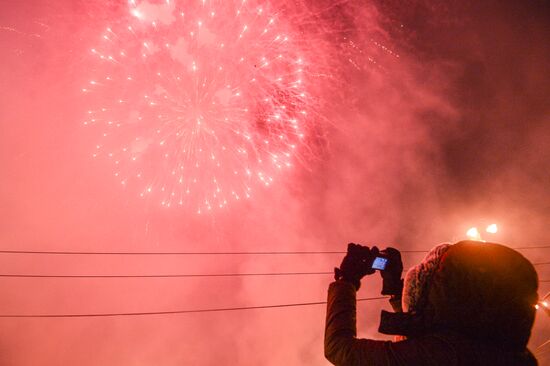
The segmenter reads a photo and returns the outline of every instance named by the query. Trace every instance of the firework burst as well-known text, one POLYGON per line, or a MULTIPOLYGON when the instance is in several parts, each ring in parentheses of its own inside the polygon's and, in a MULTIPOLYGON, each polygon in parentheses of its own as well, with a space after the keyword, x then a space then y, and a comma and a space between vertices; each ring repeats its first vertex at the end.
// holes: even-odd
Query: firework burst
POLYGON ((253 1, 217 1, 197 0, 157 4, 130 2, 127 18, 104 29, 98 44, 89 51, 94 60, 93 76, 82 90, 91 103, 85 123, 99 127, 101 134, 93 156, 110 158, 115 167, 114 173, 121 185, 138 189, 141 197, 149 197, 166 207, 181 205, 199 213, 226 206, 232 201, 250 198, 255 190, 272 184, 276 176, 294 166, 312 123, 308 79, 313 65, 305 57, 303 42, 299 41, 300 34, 267 4, 253 1))

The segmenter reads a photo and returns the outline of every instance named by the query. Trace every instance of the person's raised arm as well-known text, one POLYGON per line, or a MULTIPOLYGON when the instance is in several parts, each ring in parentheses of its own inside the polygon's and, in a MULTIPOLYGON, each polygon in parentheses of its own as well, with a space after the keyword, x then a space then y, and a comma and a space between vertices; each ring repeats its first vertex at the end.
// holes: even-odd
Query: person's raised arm
POLYGON ((340 268, 335 269, 335 275, 336 281, 329 285, 324 345, 325 357, 335 365, 355 366, 353 365, 385 366, 391 364, 388 355, 388 342, 356 338, 356 292, 360 285, 361 278, 368 274, 375 273, 371 266, 374 256, 378 255, 378 248, 371 249, 351 243, 348 247, 348 253, 344 259, 340 268))

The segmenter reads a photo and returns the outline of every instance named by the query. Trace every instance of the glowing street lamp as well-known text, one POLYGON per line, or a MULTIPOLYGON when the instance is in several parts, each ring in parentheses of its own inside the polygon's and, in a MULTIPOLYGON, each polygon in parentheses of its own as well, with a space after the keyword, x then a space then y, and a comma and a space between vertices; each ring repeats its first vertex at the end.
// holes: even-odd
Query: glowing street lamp
POLYGON ((486 231, 487 233, 496 234, 498 232, 498 228, 497 224, 491 224, 487 226, 486 231))
POLYGON ((475 227, 471 227, 471 228, 467 230, 466 234, 469 239, 471 240, 482 241, 481 236, 477 228, 475 227))
MULTIPOLYGON (((467 236, 469 240, 479 241, 481 242, 486 241, 482 238, 480 230, 479 231, 477 227, 472 227, 467 230, 466 235, 467 236)), ((489 225, 485 228, 485 232, 489 234, 495 234, 498 232, 498 228, 497 224, 494 223, 489 225)))

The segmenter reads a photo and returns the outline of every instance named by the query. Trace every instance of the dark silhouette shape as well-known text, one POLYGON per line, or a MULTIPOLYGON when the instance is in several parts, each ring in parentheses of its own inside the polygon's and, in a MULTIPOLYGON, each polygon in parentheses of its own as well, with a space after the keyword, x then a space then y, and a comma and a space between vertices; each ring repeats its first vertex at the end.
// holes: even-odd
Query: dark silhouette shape
POLYGON ((518 252, 504 245, 471 241, 462 241, 453 245, 443 244, 432 249, 420 264, 408 271, 403 285, 400 278, 402 269, 401 258, 392 247, 380 252, 395 263, 383 273, 384 293, 392 296, 390 300, 395 312, 382 312, 379 332, 400 336, 395 342, 356 338, 356 291, 361 277, 372 272, 360 267, 371 265, 372 255, 355 253, 368 253, 369 248, 360 251, 350 245, 341 267, 336 272, 336 281, 329 286, 325 335, 325 357, 335 365, 402 366, 429 366, 433 365, 458 366, 496 365, 507 366, 537 365, 537 361, 527 348, 536 310, 538 278, 533 265, 518 252))

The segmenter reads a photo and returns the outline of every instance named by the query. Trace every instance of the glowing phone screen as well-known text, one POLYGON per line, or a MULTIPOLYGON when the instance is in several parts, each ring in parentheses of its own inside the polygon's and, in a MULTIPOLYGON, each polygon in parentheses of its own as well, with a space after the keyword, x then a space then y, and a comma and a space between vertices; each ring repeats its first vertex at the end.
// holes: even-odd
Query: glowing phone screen
POLYGON ((380 270, 384 270, 386 267, 388 260, 387 258, 377 257, 376 257, 372 265, 372 269, 380 270))

